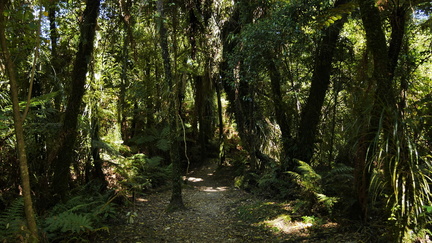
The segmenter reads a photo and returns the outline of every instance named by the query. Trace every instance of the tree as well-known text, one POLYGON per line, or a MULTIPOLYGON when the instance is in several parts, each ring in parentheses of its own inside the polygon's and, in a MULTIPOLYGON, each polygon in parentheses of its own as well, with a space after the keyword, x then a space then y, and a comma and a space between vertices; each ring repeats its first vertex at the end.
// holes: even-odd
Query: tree
MULTIPOLYGON (((404 118, 405 97, 400 97, 401 103, 397 103, 398 97, 395 86, 396 73, 406 32, 409 4, 404 2, 400 3, 385 4, 376 6, 373 1, 364 0, 359 2, 362 20, 366 33, 367 46, 372 55, 373 65, 372 79, 374 80, 376 87, 374 95, 374 101, 370 115, 370 122, 364 125, 365 132, 362 137, 356 152, 356 187, 364 219, 366 219, 368 212, 369 189, 373 186, 372 179, 377 177, 377 170, 382 170, 382 182, 386 185, 385 189, 393 195, 386 201, 389 208, 389 214, 396 215, 394 238, 402 242, 408 237, 411 224, 415 224, 420 216, 422 206, 431 202, 429 195, 429 180, 420 167, 430 166, 427 162, 421 163, 416 147, 411 141, 412 135, 409 131, 409 127, 405 124, 409 121, 404 118), (383 13, 388 12, 391 30, 389 45, 387 45, 387 40, 383 25, 383 13)), ((401 94, 407 89, 406 79, 400 78, 401 94)))
POLYGON ((87 1, 85 9, 83 13, 81 27, 81 33, 80 40, 72 74, 72 89, 67 104, 63 124, 58 136, 58 143, 55 148, 51 153, 49 157, 49 161, 54 161, 54 175, 53 182, 54 190, 64 200, 69 188, 70 172, 70 167, 73 162, 75 142, 77 138, 77 125, 83 96, 85 91, 86 75, 93 51, 93 43, 95 36, 97 19, 100 5, 100 0, 93 1, 87 1))
MULTIPOLYGON (((21 114, 18 93, 18 83, 15 66, 7 45, 5 30, 6 27, 5 12, 7 5, 6 1, 0 1, 0 42, 3 53, 3 60, 6 68, 6 72, 9 77, 10 87, 10 93, 12 101, 14 126, 15 127, 16 145, 18 153, 20 172, 22 187, 22 192, 24 200, 24 207, 26 218, 28 228, 30 232, 30 242, 39 242, 38 230, 36 222, 31 193, 30 177, 29 174, 27 156, 25 145, 24 129, 23 128, 24 121, 28 111, 28 103, 24 113, 25 114, 21 114)), ((30 95, 31 91, 29 91, 30 95)))
MULTIPOLYGON (((180 210, 184 208, 182 196, 181 173, 180 154, 178 141, 178 137, 180 133, 178 119, 180 109, 179 108, 179 88, 173 77, 171 65, 171 60, 169 52, 167 31, 163 22, 165 17, 163 1, 159 0, 157 2, 158 20, 160 44, 164 66, 165 77, 165 82, 169 99, 168 118, 168 124, 170 131, 170 155, 171 163, 173 167, 172 172, 172 194, 168 210, 171 211, 180 210)), ((175 19, 178 16, 174 16, 175 19)))
MULTIPOLYGON (((341 13, 345 17, 339 16, 341 18, 322 31, 322 36, 318 44, 314 60, 314 66, 309 95, 302 111, 300 125, 298 129, 298 135, 296 143, 294 147, 294 153, 289 157, 299 159, 309 163, 314 153, 314 146, 316 138, 316 131, 321 118, 321 112, 324 102, 326 93, 329 87, 333 60, 333 58, 340 32, 344 24, 347 20, 346 13, 341 13)), ((341 0, 336 2, 334 8, 337 8, 346 3, 349 1, 341 0)), ((289 170, 294 169, 293 164, 284 166, 289 170)))

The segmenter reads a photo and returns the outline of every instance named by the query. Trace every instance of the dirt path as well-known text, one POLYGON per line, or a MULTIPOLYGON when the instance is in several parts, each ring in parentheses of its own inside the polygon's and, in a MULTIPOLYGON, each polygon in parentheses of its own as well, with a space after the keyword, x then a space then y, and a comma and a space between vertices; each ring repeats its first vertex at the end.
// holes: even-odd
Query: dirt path
POLYGON ((252 200, 250 195, 233 187, 233 183, 223 170, 215 174, 217 166, 215 162, 189 174, 187 185, 183 192, 183 198, 187 210, 170 213, 165 211, 170 199, 170 191, 155 193, 143 198, 138 198, 135 209, 138 215, 134 218, 134 223, 119 225, 110 228, 110 233, 102 242, 192 242, 197 243, 206 242, 275 242, 276 240, 272 235, 242 222, 236 217, 238 204, 252 200))

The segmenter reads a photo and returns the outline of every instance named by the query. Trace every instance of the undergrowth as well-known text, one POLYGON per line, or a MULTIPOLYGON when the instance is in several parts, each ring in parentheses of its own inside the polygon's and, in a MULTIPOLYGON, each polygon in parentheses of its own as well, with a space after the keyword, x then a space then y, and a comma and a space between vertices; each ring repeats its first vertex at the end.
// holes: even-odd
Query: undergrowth
MULTIPOLYGON (((105 225, 110 218, 115 218, 116 214, 116 204, 113 202, 117 196, 110 193, 106 193, 102 194, 88 191, 79 191, 64 203, 59 203, 50 210, 48 214, 37 218, 42 243, 43 242, 90 242, 95 233, 102 230, 107 232, 109 228, 105 225)), ((0 242, 4 243, 11 242, 27 242, 30 234, 26 226, 24 210, 24 204, 21 196, 13 201, 5 211, 0 214, 0 242)))
POLYGON ((117 172, 124 178, 120 183, 127 189, 131 190, 135 194, 139 194, 149 189, 160 187, 166 185, 169 180, 171 172, 171 166, 162 166, 161 163, 163 159, 162 157, 156 156, 150 158, 143 154, 137 154, 131 157, 126 158, 122 165, 117 168, 117 172))
POLYGON ((29 233, 25 225, 24 210, 24 205, 23 198, 19 197, 13 201, 5 211, 0 214, 0 242, 14 242, 18 241, 18 242, 22 241, 28 237, 29 233))
POLYGON ((80 192, 64 203, 60 203, 50 210, 49 214, 42 220, 41 226, 43 229, 49 242, 68 241, 84 242, 89 241, 91 235, 92 235, 98 231, 108 231, 108 228, 105 224, 108 220, 116 216, 116 205, 113 201, 118 196, 111 193, 102 194, 93 192, 93 193, 80 192))

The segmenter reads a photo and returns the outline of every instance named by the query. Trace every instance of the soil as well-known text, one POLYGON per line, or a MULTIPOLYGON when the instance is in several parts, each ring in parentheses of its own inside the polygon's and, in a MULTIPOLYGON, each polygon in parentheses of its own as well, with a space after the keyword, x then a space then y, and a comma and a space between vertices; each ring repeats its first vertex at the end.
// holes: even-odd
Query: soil
MULTIPOLYGON (((231 242, 327 242, 334 242, 335 233, 332 237, 315 237, 307 232, 310 225, 300 222, 286 222, 283 218, 275 219, 267 225, 253 223, 240 217, 239 208, 255 204, 261 200, 244 191, 234 187, 232 173, 228 167, 218 168, 217 161, 209 163, 203 167, 188 174, 187 180, 183 190, 183 198, 186 210, 171 212, 166 211, 171 195, 170 190, 156 192, 136 199, 134 207, 128 208, 124 213, 125 218, 119 219, 117 224, 109 227, 109 233, 100 236, 96 242, 122 242, 126 243, 133 242, 137 243, 142 242, 188 242, 192 243, 231 242), (133 216, 126 216, 135 213, 133 216)), ((327 227, 323 225, 327 232, 333 232, 331 223, 327 227)), ((341 235, 344 239, 347 236, 341 235)))

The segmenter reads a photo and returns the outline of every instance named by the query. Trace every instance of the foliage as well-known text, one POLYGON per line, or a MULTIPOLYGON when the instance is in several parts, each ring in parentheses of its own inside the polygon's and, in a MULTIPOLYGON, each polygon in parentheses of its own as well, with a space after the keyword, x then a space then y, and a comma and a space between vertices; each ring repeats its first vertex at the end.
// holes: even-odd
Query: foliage
POLYGON ((352 185, 353 176, 352 175, 353 169, 344 165, 335 166, 332 170, 328 172, 323 176, 316 172, 312 167, 312 166, 302 161, 298 161, 299 165, 297 168, 298 172, 288 171, 287 173, 292 176, 293 181, 299 186, 298 192, 301 196, 298 202, 298 208, 305 212, 319 213, 323 210, 328 213, 332 214, 334 205, 342 199, 349 200, 349 195, 345 194, 349 192, 352 185), (333 195, 335 196, 328 196, 333 195))
POLYGON ((164 127, 164 128, 160 130, 156 128, 152 128, 147 130, 145 135, 137 136, 131 139, 131 143, 132 142, 138 145, 142 145, 144 144, 148 146, 154 146, 158 149, 164 152, 168 151, 170 147, 169 140, 169 127, 164 127))
POLYGON ((93 230, 91 221, 88 216, 67 211, 59 214, 55 216, 47 218, 45 221, 46 226, 44 230, 51 233, 54 232, 67 233, 76 234, 80 234, 80 233, 93 230))
POLYGON ((108 219, 116 217, 116 206, 112 201, 118 196, 109 194, 111 193, 99 194, 94 192, 91 194, 85 194, 77 195, 69 199, 67 202, 58 204, 51 210, 48 216, 42 221, 43 229, 47 234, 48 239, 51 241, 68 240, 85 241, 89 235, 101 230, 108 230, 108 227, 104 225, 108 219))
POLYGON ((416 145, 412 141, 408 132, 408 123, 402 124, 397 123, 394 127, 394 132, 390 134, 388 138, 381 141, 377 141, 375 148, 371 148, 371 160, 375 162, 373 169, 371 188, 372 188, 373 197, 377 200, 385 200, 387 209, 389 214, 388 219, 394 226, 393 237, 399 241, 411 237, 411 231, 420 232, 425 226, 431 222, 430 216, 424 213, 426 205, 432 205, 430 185, 432 181, 430 176, 432 171, 432 162, 429 155, 422 155, 418 150, 416 145), (385 198, 380 197, 384 194, 385 198))
POLYGON ((275 169, 265 173, 261 176, 259 178, 257 184, 258 182, 258 193, 263 196, 281 199, 286 199, 292 197, 292 186, 291 186, 289 181, 284 179, 280 177, 279 173, 275 169))
POLYGON ((121 182, 125 187, 131 189, 132 191, 140 193, 147 189, 159 187, 167 184, 171 171, 171 166, 167 166, 165 167, 161 166, 162 157, 156 156, 149 158, 143 154, 136 154, 133 156, 125 159, 121 165, 117 169, 118 173, 124 178, 121 182))
MULTIPOLYGON (((365 27, 359 17, 358 2, 354 1, 332 8, 334 1, 201 1, 176 2, 167 5, 165 21, 173 78, 173 88, 181 93, 178 112, 187 130, 184 143, 200 142, 199 131, 204 127, 200 119, 208 119, 213 132, 217 123, 212 112, 199 115, 202 106, 197 80, 208 81, 206 98, 215 100, 217 91, 222 115, 229 109, 231 116, 222 116, 224 134, 237 139, 231 143, 226 140, 227 164, 231 162, 240 169, 234 185, 268 198, 296 200, 296 210, 307 215, 328 214, 343 216, 356 202, 353 167, 371 174, 368 197, 373 214, 388 219, 389 231, 396 238, 413 238, 415 234, 424 234, 431 225, 430 199, 432 134, 431 27, 431 3, 423 1, 410 2, 406 23, 401 53, 395 61, 397 65, 392 83, 398 123, 384 119, 380 123, 390 122, 391 131, 377 131, 367 154, 367 168, 358 168, 357 153, 354 149, 369 127, 377 84, 373 76, 373 58, 365 38, 365 27), (314 160, 309 164, 300 161, 298 170, 284 173, 281 164, 286 160, 284 146, 298 150, 300 122, 307 106, 317 49, 329 33, 322 31, 346 15, 350 15, 342 29, 332 61, 330 87, 326 95, 314 144, 314 160), (280 106, 276 105, 272 74, 279 74, 280 106), (277 110, 285 114, 287 133, 282 137, 282 127, 277 118, 277 110), (253 158, 258 152, 263 154, 270 160, 253 158)), ((124 187, 138 194, 167 184, 171 170, 169 152, 171 147, 166 118, 170 113, 170 94, 160 81, 165 79, 160 48, 154 1, 109 1, 102 1, 93 58, 90 62, 85 86, 87 90, 79 116, 78 138, 74 150, 73 171, 70 184, 79 187, 91 177, 98 160, 105 176, 120 182, 124 187)), ((65 102, 71 94, 71 72, 78 47, 82 16, 85 6, 82 1, 44 1, 41 28, 40 56, 37 61, 34 87, 30 95, 30 110, 24 125, 32 187, 37 210, 43 212, 59 192, 52 190, 54 165, 49 157, 61 138, 57 134, 63 123, 62 116, 67 108, 65 102)), ((10 205, 0 218, 6 238, 24 237, 25 231, 20 231, 22 211, 15 200, 19 180, 8 82, 3 71, 0 76, 0 207, 10 205), (3 223, 14 217, 7 228, 3 223)), ((38 1, 9 1, 4 13, 7 37, 17 71, 21 109, 26 103, 37 31, 38 1)), ((100 213, 94 211, 110 199, 83 193, 53 208, 43 224, 51 239, 61 240, 75 233, 82 238, 100 228, 100 213)), ((395 39, 392 25, 408 2, 384 2, 379 6, 389 44, 395 39)), ((262 207, 253 206, 242 212, 242 218, 253 212, 265 216, 262 207)), ((201 158, 201 146, 189 146, 190 158, 201 158)), ((218 139, 217 134, 208 132, 210 143, 218 139)), ((106 209, 109 216, 114 209, 106 209)), ((131 222, 135 215, 128 214, 131 222)))
POLYGON ((20 239, 22 240, 27 239, 29 233, 25 226, 26 224, 24 216, 24 207, 23 198, 19 197, 13 201, 5 211, 0 213, 0 238, 2 241, 11 242, 16 241, 20 239))

